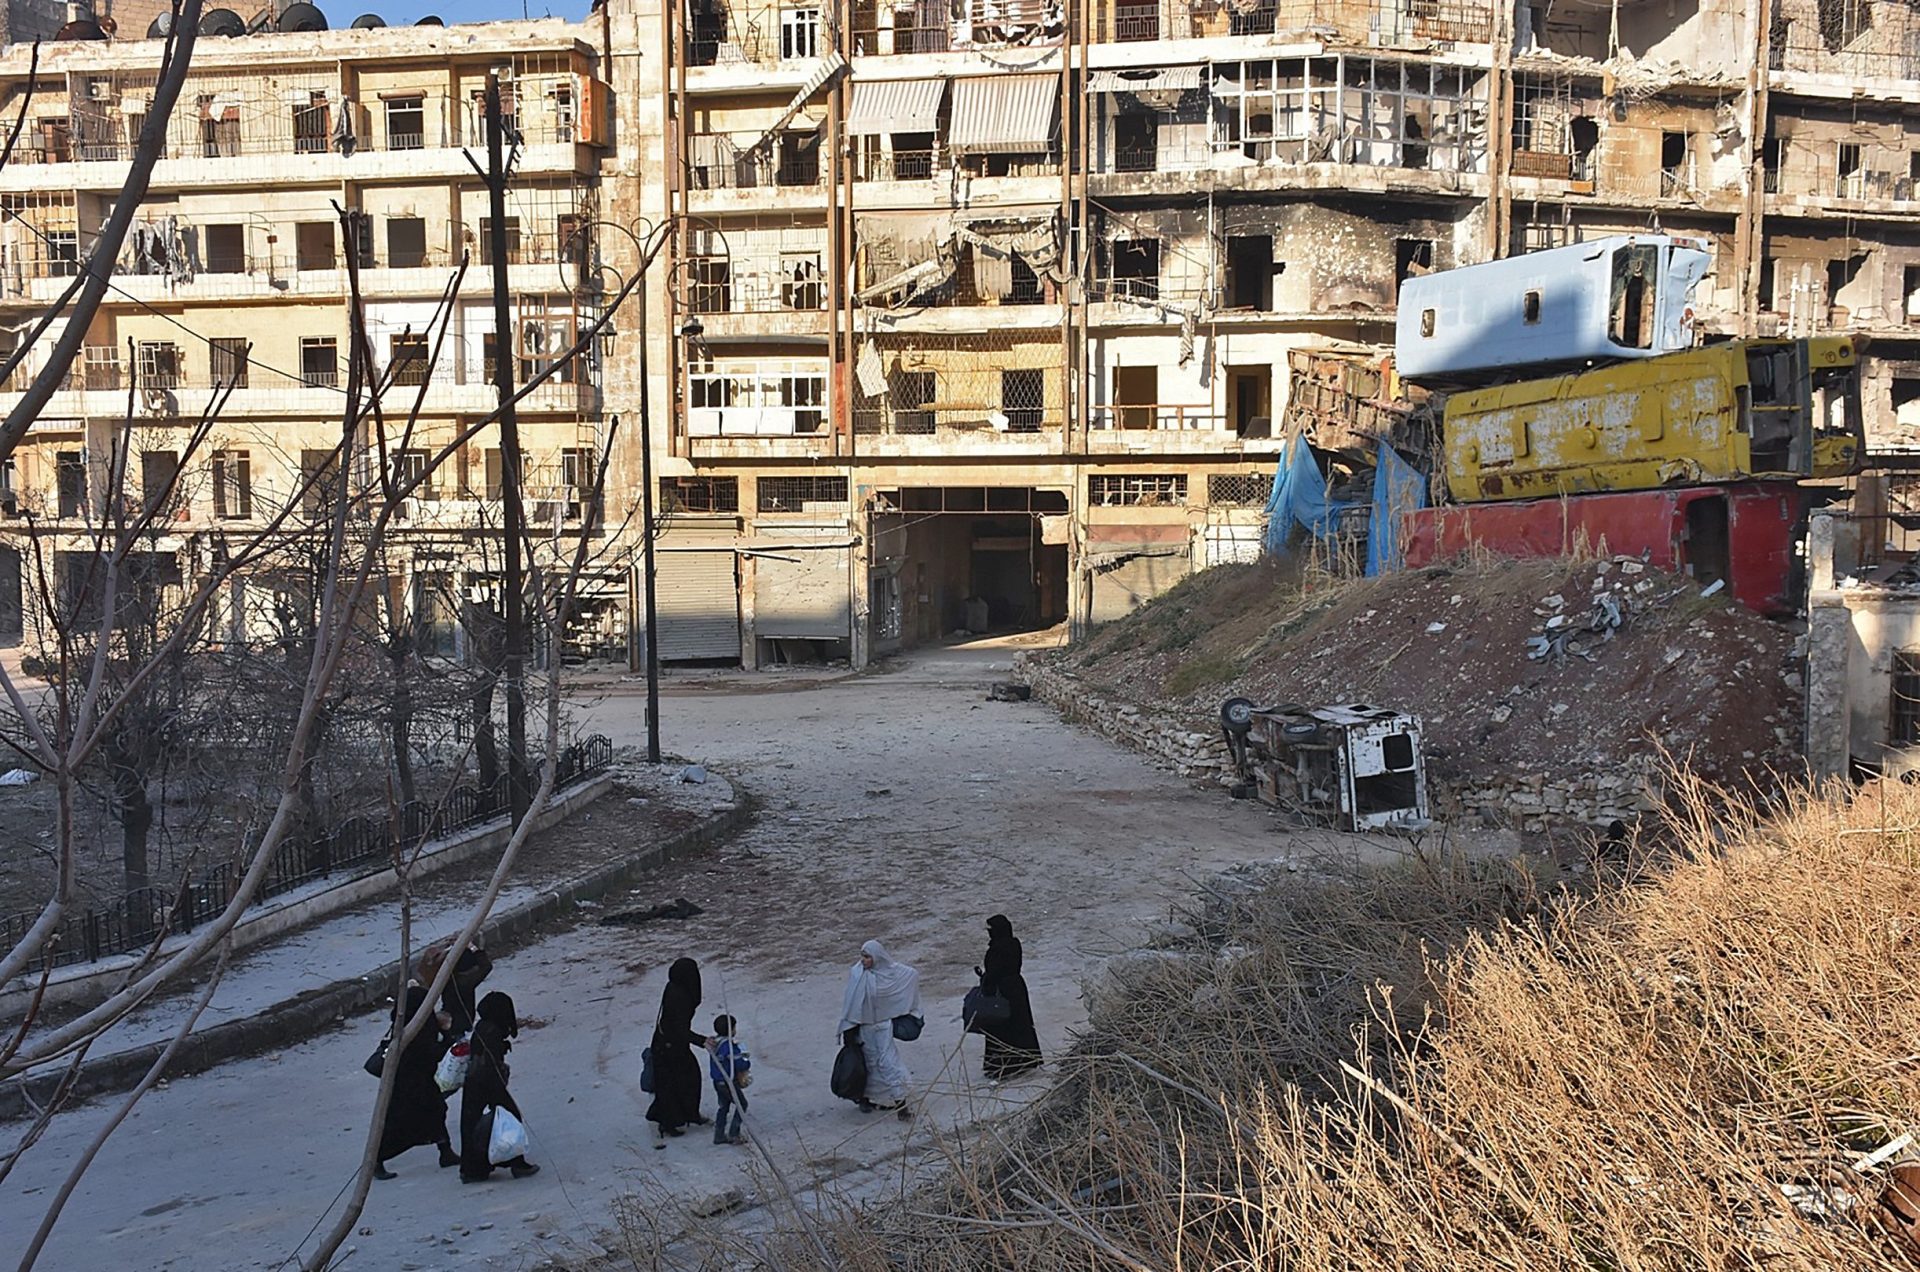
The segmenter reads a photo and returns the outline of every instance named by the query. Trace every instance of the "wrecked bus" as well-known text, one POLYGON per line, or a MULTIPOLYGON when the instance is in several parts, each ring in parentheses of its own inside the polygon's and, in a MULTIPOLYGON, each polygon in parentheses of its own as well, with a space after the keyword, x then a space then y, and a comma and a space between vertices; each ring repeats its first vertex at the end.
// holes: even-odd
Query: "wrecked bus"
POLYGON ((1738 340, 1570 374, 1532 378, 1449 395, 1443 408, 1446 482, 1452 498, 1462 503, 1775 478, 1833 478, 1858 471, 1864 452, 1857 341, 1843 337, 1738 340))
POLYGON ((1396 320, 1395 363, 1401 378, 1435 388, 1484 384, 1525 369, 1532 374, 1583 368, 1599 363, 1649 359, 1693 346, 1692 290, 1710 266, 1710 254, 1694 240, 1666 235, 1618 235, 1409 279, 1401 286, 1396 320))

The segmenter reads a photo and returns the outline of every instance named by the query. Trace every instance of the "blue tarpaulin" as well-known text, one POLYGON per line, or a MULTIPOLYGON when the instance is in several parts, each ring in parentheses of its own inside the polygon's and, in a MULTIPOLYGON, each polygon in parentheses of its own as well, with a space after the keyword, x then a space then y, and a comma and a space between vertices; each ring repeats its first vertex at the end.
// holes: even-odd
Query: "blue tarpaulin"
POLYGON ((1401 523, 1404 513, 1426 507, 1427 479, 1387 444, 1381 443, 1378 448, 1369 530, 1366 575, 1373 576, 1403 568, 1401 523))
POLYGON ((1266 549, 1270 555, 1286 555, 1288 541, 1296 525, 1306 529, 1316 538, 1325 539, 1332 535, 1333 517, 1327 496, 1326 482, 1304 436, 1296 436, 1288 455, 1282 457, 1267 506, 1266 549))

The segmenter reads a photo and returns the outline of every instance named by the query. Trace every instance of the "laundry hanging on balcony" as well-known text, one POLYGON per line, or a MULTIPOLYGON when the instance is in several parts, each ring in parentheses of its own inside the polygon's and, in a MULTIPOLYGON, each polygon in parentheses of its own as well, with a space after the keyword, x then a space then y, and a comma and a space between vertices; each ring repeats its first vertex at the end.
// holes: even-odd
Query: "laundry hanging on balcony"
POLYGON ((1059 78, 1053 75, 1002 74, 958 79, 953 83, 953 105, 948 142, 955 153, 994 154, 1029 154, 1050 150, 1055 140, 1058 114, 1059 78))

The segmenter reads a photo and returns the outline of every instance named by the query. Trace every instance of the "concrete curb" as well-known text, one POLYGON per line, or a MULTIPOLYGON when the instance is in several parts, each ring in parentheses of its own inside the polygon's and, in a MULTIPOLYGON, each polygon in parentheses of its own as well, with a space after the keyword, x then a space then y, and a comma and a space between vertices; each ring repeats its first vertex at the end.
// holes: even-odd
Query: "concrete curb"
MULTIPOLYGON (((198 1030, 183 1040, 165 1074, 168 1080, 200 1072, 226 1061, 293 1044, 354 1015, 385 1003, 391 996, 401 965, 394 959, 358 977, 341 980, 283 1001, 256 1015, 198 1030)), ((633 856, 612 863, 490 917, 479 932, 491 952, 509 951, 524 943, 544 923, 574 912, 578 901, 599 899, 644 870, 706 850, 746 825, 755 813, 753 801, 732 778, 735 795, 733 806, 633 856)), ((160 1041, 84 1063, 64 1107, 70 1108, 85 1099, 132 1088, 160 1056, 167 1043, 160 1041)), ((0 1084, 0 1122, 27 1117, 53 1097, 64 1068, 17 1077, 0 1084)))

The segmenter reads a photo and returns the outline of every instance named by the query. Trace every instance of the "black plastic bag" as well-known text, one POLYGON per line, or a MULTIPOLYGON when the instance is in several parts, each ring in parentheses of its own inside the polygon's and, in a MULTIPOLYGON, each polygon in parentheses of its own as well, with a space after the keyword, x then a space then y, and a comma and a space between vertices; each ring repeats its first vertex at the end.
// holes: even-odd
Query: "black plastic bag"
POLYGON ((863 1050, 857 1041, 857 1031, 848 1030, 843 1039, 843 1045, 834 1062, 831 1078, 831 1090, 836 1097, 857 1102, 865 1098, 868 1079, 867 1066, 863 1050))
POLYGON ((963 1001, 962 1013, 965 1031, 972 1033, 986 1032, 986 1027, 1000 1025, 1010 1020, 1012 1016, 1011 1002, 1001 993, 987 991, 981 987, 977 986, 968 991, 963 1001))

